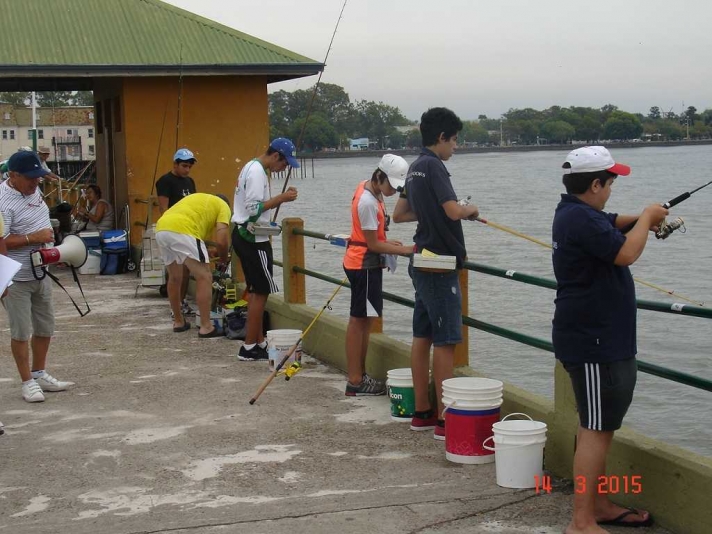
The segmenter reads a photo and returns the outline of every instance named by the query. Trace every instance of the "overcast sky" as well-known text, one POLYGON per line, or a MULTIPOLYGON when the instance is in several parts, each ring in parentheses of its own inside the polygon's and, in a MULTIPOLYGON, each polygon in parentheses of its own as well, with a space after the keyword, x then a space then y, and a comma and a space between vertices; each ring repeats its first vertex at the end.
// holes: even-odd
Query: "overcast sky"
MULTIPOLYGON (((591 2, 564 0, 348 0, 322 79, 344 87, 353 101, 361 99, 380 101, 399 107, 408 118, 416 120, 427 107, 448 106, 465 119, 473 119, 482 114, 496 118, 511 108, 533 107, 539 110, 553 105, 601 107, 609 102, 626 111, 647 113, 651 105, 680 113, 683 105, 693 105, 700 111, 712 107, 712 3, 708 0, 610 0, 591 2)), ((344 0, 167 0, 172 4, 319 61, 323 61, 344 0)), ((317 79, 313 77, 270 85, 270 91, 310 88, 317 79)))

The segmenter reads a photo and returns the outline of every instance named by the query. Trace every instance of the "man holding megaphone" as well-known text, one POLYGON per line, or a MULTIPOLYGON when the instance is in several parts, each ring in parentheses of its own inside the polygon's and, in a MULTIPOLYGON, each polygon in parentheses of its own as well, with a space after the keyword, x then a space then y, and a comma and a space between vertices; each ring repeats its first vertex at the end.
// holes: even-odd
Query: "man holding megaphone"
POLYGON ((48 173, 42 166, 38 156, 33 152, 17 152, 8 159, 9 178, 0 185, 0 211, 6 223, 4 235, 9 257, 22 264, 2 301, 8 315, 11 337, 11 350, 22 380, 22 396, 26 402, 41 402, 45 400, 44 392, 65 390, 74 383, 59 381, 45 371, 48 350, 54 330, 54 317, 51 282, 46 278, 38 281, 34 275, 30 252, 54 241, 54 233, 51 226, 48 208, 38 187, 40 179, 48 173), (29 352, 30 338, 32 347, 32 365, 30 366, 29 352))

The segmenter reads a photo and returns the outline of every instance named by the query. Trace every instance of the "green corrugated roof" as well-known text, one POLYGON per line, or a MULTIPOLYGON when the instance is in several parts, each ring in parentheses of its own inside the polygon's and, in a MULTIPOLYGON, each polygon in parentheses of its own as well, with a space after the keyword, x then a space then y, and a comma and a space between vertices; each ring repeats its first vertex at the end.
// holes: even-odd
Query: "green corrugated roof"
MULTIPOLYGON (((0 75, 21 75, 34 76, 47 74, 81 76, 110 75, 117 72, 131 72, 169 74, 181 70, 186 73, 204 72, 277 75, 283 78, 315 74, 323 69, 323 64, 228 27, 157 0, 15 0, 2 11, 3 29, 0 33, 0 75)), ((268 16, 277 16, 267 10, 268 16)))

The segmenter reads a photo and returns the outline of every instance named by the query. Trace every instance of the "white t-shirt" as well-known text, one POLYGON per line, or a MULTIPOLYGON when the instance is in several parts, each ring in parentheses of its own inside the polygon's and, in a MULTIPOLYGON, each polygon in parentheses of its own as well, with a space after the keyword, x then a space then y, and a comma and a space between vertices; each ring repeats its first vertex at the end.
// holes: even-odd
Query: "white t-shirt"
POLYGON ((362 230, 378 230, 378 220, 377 216, 379 207, 379 203, 375 196, 370 191, 366 190, 360 197, 357 209, 360 224, 362 230))
MULTIPOLYGON (((270 193, 268 176, 259 160, 255 159, 245 165, 238 178, 234 196, 232 222, 239 225, 248 222, 253 222, 268 225, 271 219, 271 210, 260 211, 262 203, 270 199, 270 193)), ((264 242, 269 240, 269 236, 254 236, 254 242, 264 242)))
MULTIPOLYGON (((44 200, 39 187, 33 195, 26 196, 14 189, 5 181, 0 186, 0 211, 3 217, 5 225, 3 238, 11 234, 18 235, 27 235, 43 229, 52 229, 49 216, 49 209, 44 200)), ((31 267, 30 252, 44 246, 37 244, 33 244, 9 250, 7 256, 21 263, 22 267, 12 280, 19 281, 28 281, 35 280, 31 267)))

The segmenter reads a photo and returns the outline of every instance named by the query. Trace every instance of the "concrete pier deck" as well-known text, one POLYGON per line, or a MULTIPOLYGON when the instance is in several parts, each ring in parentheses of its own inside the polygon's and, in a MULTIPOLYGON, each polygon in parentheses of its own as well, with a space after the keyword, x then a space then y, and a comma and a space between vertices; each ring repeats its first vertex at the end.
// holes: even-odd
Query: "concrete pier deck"
MULTIPOLYGON (((9 349, 10 341, 5 312, 0 312, 0 417, 7 430, 0 438, 0 534, 129 534, 168 533, 213 534, 380 533, 559 534, 569 521, 573 487, 556 480, 551 494, 536 495, 534 490, 509 490, 495 485, 495 465, 465 466, 446 461, 443 443, 435 441, 430 432, 414 433, 405 424, 390 422, 388 398, 348 398, 343 395, 345 376, 312 360, 290 383, 278 377, 253 407, 247 402, 268 373, 266 363, 237 361, 238 341, 199 339, 196 330, 173 334, 167 301, 154 290, 141 288, 134 299, 135 275, 106 276, 83 276, 81 280, 93 312, 81 319, 62 291, 55 287, 57 331, 51 347, 47 370, 58 378, 77 382, 71 391, 47 394, 45 403, 29 404, 21 400, 20 383, 9 349)), ((59 271, 72 292, 76 292, 68 272, 59 271)), ((661 534, 670 532, 656 526, 638 532, 661 534)), ((612 533, 630 530, 610 528, 612 533)))

